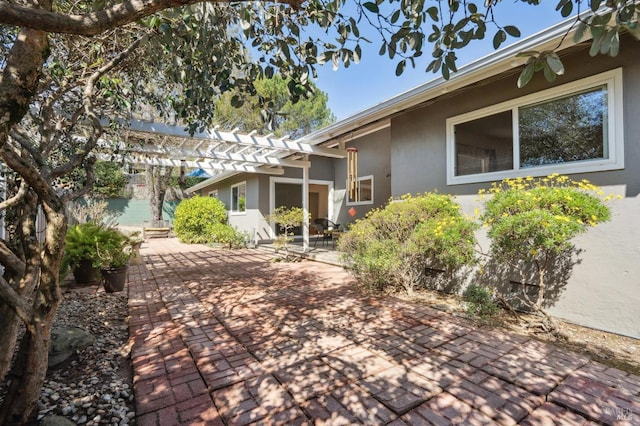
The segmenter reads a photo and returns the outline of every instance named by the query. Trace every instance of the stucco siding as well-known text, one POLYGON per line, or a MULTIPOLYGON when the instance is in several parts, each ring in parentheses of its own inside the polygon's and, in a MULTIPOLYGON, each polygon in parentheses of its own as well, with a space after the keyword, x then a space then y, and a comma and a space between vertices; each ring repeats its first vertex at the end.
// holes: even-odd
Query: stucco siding
MULTIPOLYGON (((571 175, 576 181, 585 178, 602 187, 606 192, 619 194, 624 198, 611 203, 613 217, 611 221, 591 229, 574 241, 581 252, 567 285, 560 290, 558 299, 549 310, 554 315, 583 325, 640 338, 640 191, 640 57, 636 42, 626 42, 627 48, 616 58, 601 56, 592 59, 586 51, 575 51, 563 58, 567 72, 553 84, 558 85, 617 68, 623 69, 624 169, 571 175)), ((475 200, 478 189, 489 187, 489 183, 447 185, 446 122, 448 118, 548 88, 548 84, 540 74, 524 90, 516 89, 517 72, 478 85, 461 93, 445 95, 431 104, 394 117, 391 126, 391 163, 392 177, 391 192, 394 197, 407 193, 416 193, 435 190, 445 193, 457 194, 468 214, 481 205, 475 200)), ((488 241, 483 238, 483 250, 488 250, 488 241)))
POLYGON ((346 224, 364 216, 370 210, 386 204, 391 194, 392 173, 390 160, 391 156, 390 145, 391 135, 390 128, 387 127, 378 131, 346 143, 346 147, 354 147, 358 149, 358 176, 374 176, 374 187, 373 204, 347 205, 346 198, 347 164, 346 159, 334 160, 335 186, 334 202, 336 206, 336 216, 339 223, 346 224), (353 206, 356 214, 352 217, 348 212, 353 206))

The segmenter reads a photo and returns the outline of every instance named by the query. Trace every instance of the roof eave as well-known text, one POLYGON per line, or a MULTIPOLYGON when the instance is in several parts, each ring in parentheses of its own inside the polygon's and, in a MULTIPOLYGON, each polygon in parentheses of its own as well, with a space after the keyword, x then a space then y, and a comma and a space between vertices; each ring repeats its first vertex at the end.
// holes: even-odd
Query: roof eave
POLYGON ((188 194, 192 194, 200 190, 224 180, 241 173, 239 172, 224 172, 217 175, 207 179, 195 185, 190 187, 185 190, 188 194))

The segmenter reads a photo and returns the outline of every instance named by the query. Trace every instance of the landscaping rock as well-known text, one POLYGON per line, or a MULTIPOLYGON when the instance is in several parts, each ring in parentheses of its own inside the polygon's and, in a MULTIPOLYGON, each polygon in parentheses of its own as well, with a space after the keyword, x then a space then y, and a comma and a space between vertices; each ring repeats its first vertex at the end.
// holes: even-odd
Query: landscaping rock
POLYGON ((74 327, 69 328, 53 328, 51 338, 51 344, 49 352, 49 360, 48 364, 49 368, 53 367, 63 362, 77 352, 75 351, 80 351, 95 343, 95 337, 88 332, 82 329, 74 327))
POLYGON ((68 419, 62 416, 52 415, 43 418, 38 425, 43 426, 75 426, 75 423, 68 419))

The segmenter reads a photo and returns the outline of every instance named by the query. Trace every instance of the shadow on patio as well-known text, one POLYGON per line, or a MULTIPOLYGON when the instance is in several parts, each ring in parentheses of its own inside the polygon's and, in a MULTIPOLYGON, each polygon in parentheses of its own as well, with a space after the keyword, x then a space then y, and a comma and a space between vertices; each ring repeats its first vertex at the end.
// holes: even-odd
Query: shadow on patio
POLYGON ((150 241, 143 250, 144 264, 132 270, 129 286, 130 326, 138 424, 174 423, 246 424, 258 421, 273 424, 378 424, 531 422, 537 423, 563 415, 577 420, 615 421, 607 407, 617 404, 638 418, 640 410, 637 400, 640 378, 593 363, 585 358, 533 340, 487 328, 480 329, 466 321, 425 306, 409 303, 391 297, 367 295, 356 288, 344 269, 316 262, 273 263, 273 254, 263 250, 223 250, 183 245, 172 239, 150 241), (600 389, 598 396, 588 389, 600 389))

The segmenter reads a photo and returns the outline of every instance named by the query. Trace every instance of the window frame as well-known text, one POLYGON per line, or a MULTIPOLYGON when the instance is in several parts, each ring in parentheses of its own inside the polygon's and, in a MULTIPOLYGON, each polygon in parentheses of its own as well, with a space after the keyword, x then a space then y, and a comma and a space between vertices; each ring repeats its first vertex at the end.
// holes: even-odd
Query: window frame
POLYGON ((212 197, 218 199, 219 199, 219 190, 217 189, 215 189, 208 192, 208 197, 212 197))
MULTIPOLYGON (((363 176, 359 176, 357 179, 358 195, 358 199, 361 199, 360 195, 361 187, 360 182, 364 180, 371 180, 371 200, 363 201, 359 201, 355 202, 349 201, 349 194, 347 189, 346 196, 345 198, 347 206, 368 205, 374 204, 375 193, 374 190, 374 175, 367 175, 363 176)), ((346 188, 348 188, 348 180, 346 183, 346 188)))
MULTIPOLYGON (((245 215, 247 211, 247 188, 246 181, 242 181, 235 184, 231 185, 230 190, 230 202, 229 207, 230 205, 229 215, 245 215), (233 197, 234 197, 233 193, 235 188, 238 188, 244 185, 245 191, 245 208, 243 211, 237 210, 235 208, 233 197)), ((238 196, 238 203, 240 199, 238 196)))
POLYGON ((501 180, 507 178, 530 176, 543 176, 553 173, 569 174, 600 171, 617 170, 624 168, 623 90, 623 76, 621 68, 612 70, 528 95, 452 117, 446 120, 447 185, 477 183, 501 180), (519 108, 567 96, 598 87, 607 86, 607 143, 604 148, 608 153, 608 158, 586 160, 524 168, 520 168, 520 150, 518 125, 519 121, 519 108), (509 170, 455 176, 456 155, 455 146, 455 126, 467 122, 500 113, 510 110, 512 114, 513 168, 509 170))

